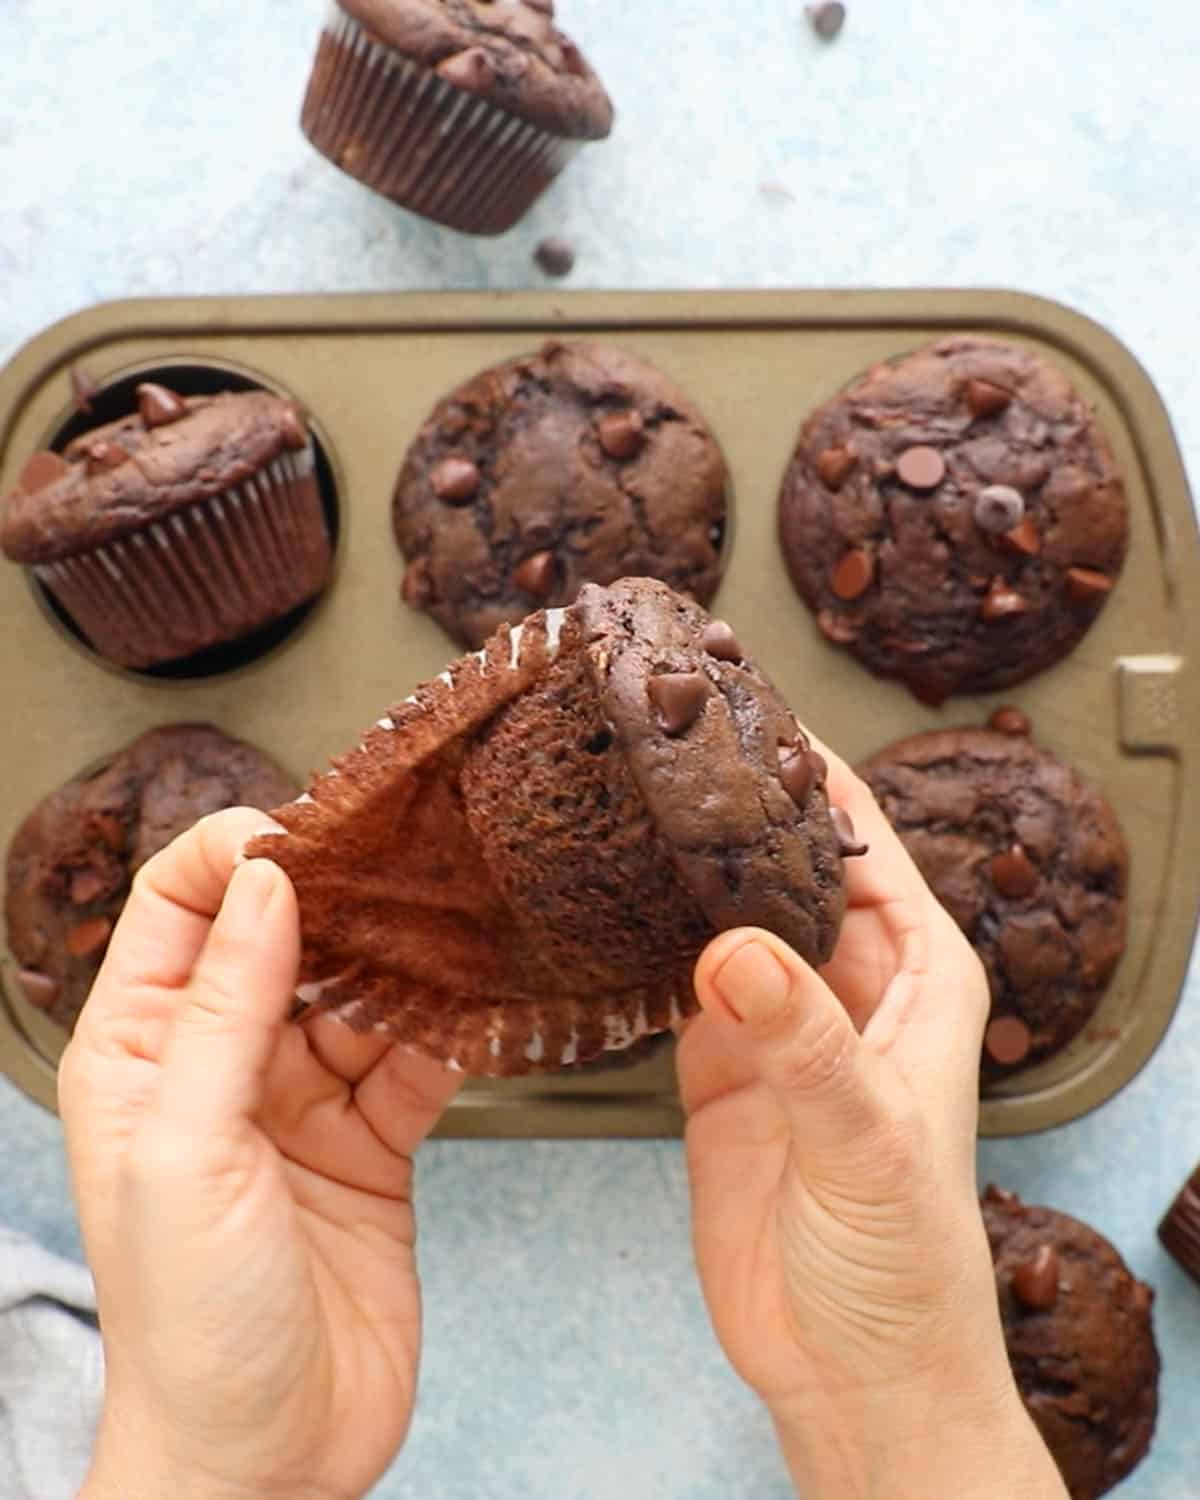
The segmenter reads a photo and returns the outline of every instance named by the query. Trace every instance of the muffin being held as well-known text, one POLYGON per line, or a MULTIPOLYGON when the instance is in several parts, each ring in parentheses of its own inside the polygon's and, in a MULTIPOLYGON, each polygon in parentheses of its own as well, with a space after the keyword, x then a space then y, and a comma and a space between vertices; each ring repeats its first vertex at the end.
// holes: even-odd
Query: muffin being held
POLYGON ((0 547, 10 559, 29 566, 99 653, 124 668, 150 668, 238 638, 286 614, 319 593, 327 581, 332 555, 314 469, 314 454, 303 416, 294 403, 262 390, 183 398, 162 386, 148 382, 137 387, 138 411, 76 437, 62 453, 37 452, 25 463, 16 488, 0 502, 0 547))
POLYGON ((614 111, 602 84, 577 47, 553 25, 553 0, 336 0, 322 33, 302 111, 301 126, 311 143, 340 169, 403 207, 459 231, 496 235, 515 225, 584 143, 609 135, 614 111))
POLYGON ((476 648, 504 622, 516 624, 533 608, 571 604, 585 581, 607 585, 624 576, 653 576, 707 605, 720 583, 728 500, 728 475, 719 447, 694 404, 661 370, 621 349, 606 345, 550 342, 539 351, 480 372, 440 400, 405 457, 392 502, 395 533, 408 561, 402 595, 411 606, 429 611, 456 639, 476 648))
POLYGON ((247 851, 279 862, 295 884, 302 920, 301 1000, 474 1074, 509 1075, 581 1063, 667 1028, 696 1009, 690 978, 695 959, 715 931, 744 924, 768 927, 816 964, 832 953, 844 907, 842 855, 863 852, 843 811, 830 810, 824 790, 825 765, 771 685, 745 656, 731 630, 655 580, 626 579, 606 589, 586 584, 574 606, 534 614, 516 629, 505 628, 391 711, 297 803, 274 812, 287 832, 255 839, 247 851))
POLYGON ((291 778, 257 749, 206 724, 179 724, 148 731, 111 756, 101 768, 75 778, 48 795, 25 819, 9 846, 6 871, 6 922, 8 947, 19 968, 16 981, 25 998, 63 1028, 71 1029, 92 985, 137 870, 153 855, 203 816, 232 806, 249 805, 265 810, 297 792, 291 778))

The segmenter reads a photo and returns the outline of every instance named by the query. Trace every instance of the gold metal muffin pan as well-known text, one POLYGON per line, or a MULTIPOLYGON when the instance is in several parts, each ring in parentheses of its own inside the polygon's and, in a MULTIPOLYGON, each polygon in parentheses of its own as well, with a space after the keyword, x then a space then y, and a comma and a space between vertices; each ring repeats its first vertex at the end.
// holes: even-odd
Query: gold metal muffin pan
MULTIPOLYGON (((1182 463, 1162 404, 1141 367, 1109 333, 1063 306, 1012 293, 904 291, 683 294, 426 294, 149 300, 99 305, 34 338, 0 374, 0 493, 12 486, 27 454, 63 430, 71 415, 69 368, 79 361, 103 384, 136 371, 192 363, 231 368, 300 399, 311 411, 340 501, 340 536, 333 584, 288 638, 255 661, 204 678, 166 679, 118 672, 97 661, 54 617, 18 567, 0 563, 6 712, 0 724, 0 846, 39 797, 149 726, 204 719, 263 748, 300 778, 355 742, 361 729, 458 653, 437 625, 398 602, 401 560, 390 533, 390 490, 405 448, 438 397, 478 369, 531 348, 547 337, 613 340, 658 364, 696 399, 723 445, 737 492, 725 579, 714 604, 803 718, 853 762, 906 732, 983 720, 999 701, 1017 702, 1032 716, 1038 738, 1103 786, 1122 819, 1132 849, 1129 948, 1091 1026, 1060 1056, 1003 1084, 983 1102, 982 1133, 1005 1136, 1063 1123, 1107 1100, 1140 1069, 1165 1034, 1181 990, 1200 901, 1200 706, 1191 644, 1200 639, 1200 545, 1182 463), (775 536, 776 493, 802 417, 870 363, 963 329, 1030 344, 1061 365, 1096 406, 1129 484, 1133 541, 1123 577, 1095 626, 1069 658, 1014 691, 927 708, 823 641, 787 579, 775 536)), ((629 1070, 469 1083, 442 1123, 444 1136, 645 1136, 678 1134, 681 1124, 669 1047, 629 1070)), ((6 959, 0 1021, 0 1068, 50 1109, 62 1036, 20 998, 6 959)))

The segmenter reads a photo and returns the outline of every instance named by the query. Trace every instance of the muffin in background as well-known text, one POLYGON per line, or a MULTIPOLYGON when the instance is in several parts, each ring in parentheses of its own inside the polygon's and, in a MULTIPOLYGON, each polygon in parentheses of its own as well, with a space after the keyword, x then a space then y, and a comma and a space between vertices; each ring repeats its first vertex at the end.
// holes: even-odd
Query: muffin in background
POLYGON ((263 753, 207 724, 177 724, 148 731, 112 755, 100 768, 74 778, 45 797, 26 817, 10 844, 7 857, 5 913, 8 949, 17 966, 16 984, 27 1000, 65 1029, 71 1030, 88 994, 137 870, 153 855, 204 815, 232 806, 249 805, 266 811, 299 793, 292 779, 263 753))
POLYGON ((1054 1209, 1025 1205, 1016 1195, 990 1185, 982 1201, 982 1211, 995 1269, 999 1306, 1009 1361, 1024 1404, 1057 1463, 1072 1500, 1096 1500, 1121 1482, 1145 1457, 1156 1429, 1160 1365, 1152 1324, 1153 1289, 1135 1278, 1111 1243, 1091 1227, 1054 1209))
POLYGON ((442 398, 423 425, 406 455, 392 501, 395 534, 408 562, 401 595, 409 605, 427 611, 457 640, 477 648, 503 623, 515 624, 536 607, 570 605, 585 582, 608 585, 625 576, 654 576, 706 606, 720 583, 730 483, 721 450, 694 403, 662 371, 621 348, 602 344, 549 342, 538 351, 481 371, 442 398))
POLYGON ((137 411, 75 437, 61 453, 38 451, 26 462, 15 488, 0 503, 0 547, 9 558, 30 568, 97 652, 121 667, 141 669, 163 664, 245 636, 312 599, 328 581, 332 551, 314 470, 314 452, 303 414, 293 402, 260 390, 184 398, 158 383, 137 386, 137 411))
POLYGON ((604 87, 578 48, 553 25, 553 0, 339 0, 331 8, 321 36, 301 114, 301 127, 312 144, 339 168, 397 204, 453 229, 484 236, 503 233, 522 217, 585 142, 608 136, 614 114, 604 87))

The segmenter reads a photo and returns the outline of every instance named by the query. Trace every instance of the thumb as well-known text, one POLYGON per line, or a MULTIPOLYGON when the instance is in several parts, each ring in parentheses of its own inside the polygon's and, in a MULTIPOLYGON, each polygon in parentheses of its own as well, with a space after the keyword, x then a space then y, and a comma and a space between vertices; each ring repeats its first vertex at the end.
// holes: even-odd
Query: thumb
POLYGON ((236 868, 183 993, 164 1052, 159 1100, 162 1113, 190 1131, 217 1134, 254 1114, 262 1095, 263 1075, 294 993, 299 963, 299 927, 296 900, 290 881, 281 869, 267 859, 253 859, 236 868))
POLYGON ((759 929, 742 929, 725 934, 709 945, 696 970, 696 988, 703 1010, 711 1017, 744 1071, 767 1086, 787 1124, 794 1154, 806 1178, 853 1187, 864 1170, 870 1172, 874 1148, 888 1131, 899 1107, 898 1083, 882 1059, 863 1042, 844 1007, 818 974, 783 941, 759 929))

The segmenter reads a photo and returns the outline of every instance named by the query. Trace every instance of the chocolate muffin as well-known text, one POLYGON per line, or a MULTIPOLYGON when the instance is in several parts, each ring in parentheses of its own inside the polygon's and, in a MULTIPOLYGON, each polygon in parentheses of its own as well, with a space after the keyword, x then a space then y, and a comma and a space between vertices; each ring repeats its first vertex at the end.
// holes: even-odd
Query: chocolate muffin
POLYGON ((874 673, 903 680, 921 700, 936 706, 951 694, 995 690, 1027 679, 1069 653, 1093 623, 1120 573, 1127 545, 1128 509, 1123 483, 1092 411, 1059 370, 1028 349, 966 336, 946 339, 894 361, 877 365, 814 413, 803 426, 778 502, 780 538, 789 573, 827 640, 847 647, 874 673))
POLYGON ((1156 1426, 1160 1364, 1152 1328, 1153 1290, 1133 1277, 1115 1248, 1091 1227, 1052 1209, 1024 1205, 1015 1195, 989 1186, 981 1205, 994 1262, 1001 1315, 1010 1362, 1022 1399, 1059 1467, 1072 1500, 1095 1500, 1121 1482, 1146 1455, 1156 1426))
POLYGON ((629 574, 656 577, 707 605, 720 583, 729 481, 721 451, 693 403, 659 369, 620 349, 604 345, 550 342, 539 351, 483 371, 440 400, 406 455, 395 491, 393 513, 396 536, 408 560, 402 595, 411 606, 429 611, 454 637, 476 648, 503 623, 516 623, 535 607, 571 604, 584 582, 607 584, 629 574))
POLYGON ((26 463, 16 489, 0 502, 0 547, 11 560, 27 565, 64 608, 97 652, 123 667, 146 668, 236 639, 283 615, 317 594, 327 582, 332 554, 314 471, 314 455, 303 416, 294 404, 264 390, 182 398, 159 384, 137 387, 138 411, 79 436, 62 453, 36 452, 26 463))
POLYGON ((1051 1057, 1079 1033, 1094 1012, 1125 946, 1128 853, 1118 820, 1098 789, 1055 755, 1028 739, 1028 720, 1015 709, 1003 709, 992 718, 1010 730, 959 728, 922 734, 893 743, 858 768, 933 891, 970 940, 988 973, 992 1002, 983 1055, 983 1078, 993 1080, 1051 1057))
POLYGON ((297 793, 293 781, 260 751, 205 724, 180 724, 148 731, 114 754, 102 766, 74 778, 42 800, 21 825, 9 847, 6 872, 6 926, 9 951, 19 968, 16 982, 28 1000, 64 1028, 72 1028, 92 984, 138 868, 201 817, 229 806, 248 805, 266 809, 297 793))
POLYGON ((1158 1236, 1163 1246, 1187 1274, 1200 1284, 1200 1168, 1197 1168, 1183 1185, 1158 1227, 1158 1236))
POLYGON ((814 963, 831 955, 844 908, 842 853, 863 852, 843 811, 829 811, 822 762, 781 699, 724 626, 658 581, 634 578, 606 588, 586 584, 573 607, 535 613, 514 630, 504 625, 480 652, 463 658, 394 709, 299 802, 274 813, 287 832, 253 840, 248 853, 275 859, 291 877, 299 898, 303 942, 300 999, 472 1073, 500 1075, 557 1069, 627 1047, 695 1010, 691 968, 708 939, 720 929, 749 923, 775 930, 814 963))
POLYGON ((521 218, 584 143, 609 135, 614 112, 602 84, 576 45, 553 25, 554 0, 340 0, 332 5, 320 41, 302 112, 301 127, 314 146, 343 171, 400 205, 456 230, 485 235, 501 234, 521 218))

